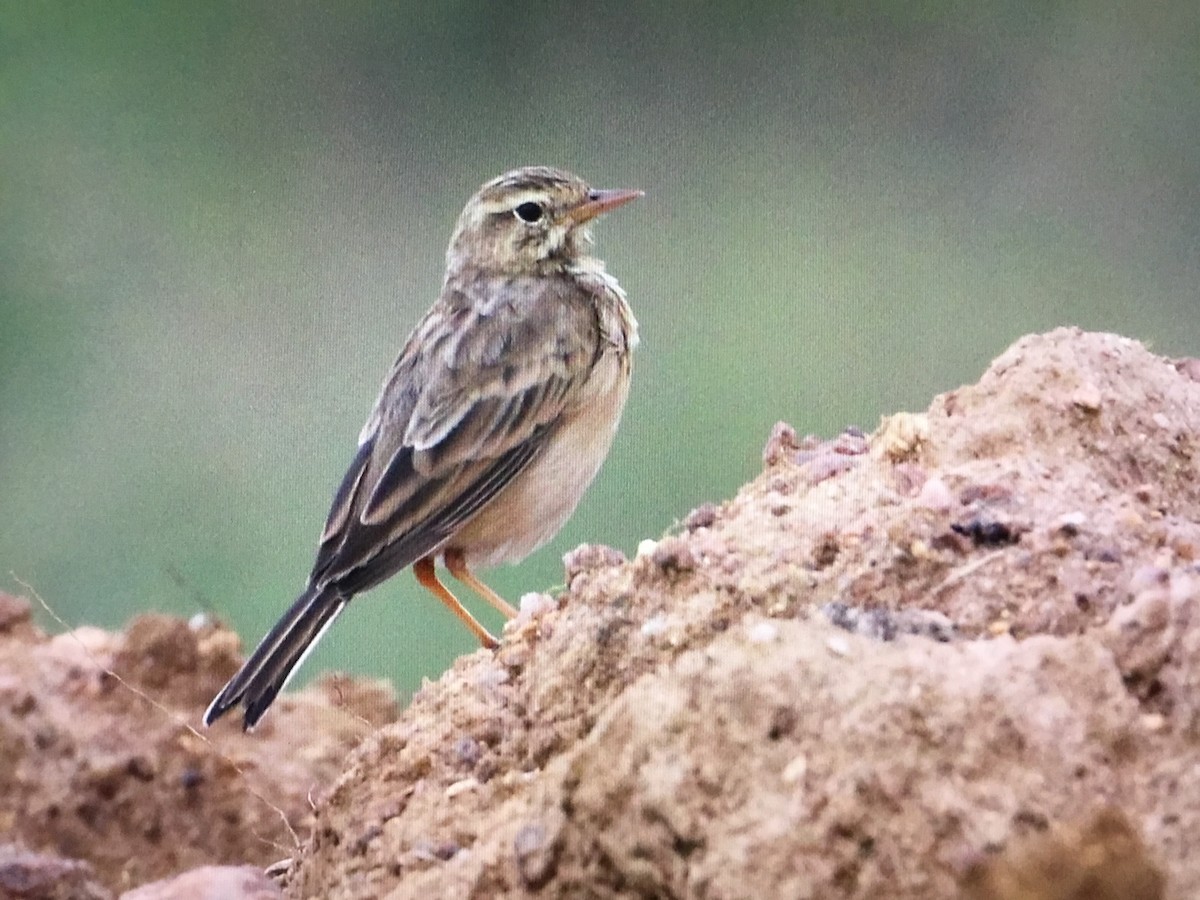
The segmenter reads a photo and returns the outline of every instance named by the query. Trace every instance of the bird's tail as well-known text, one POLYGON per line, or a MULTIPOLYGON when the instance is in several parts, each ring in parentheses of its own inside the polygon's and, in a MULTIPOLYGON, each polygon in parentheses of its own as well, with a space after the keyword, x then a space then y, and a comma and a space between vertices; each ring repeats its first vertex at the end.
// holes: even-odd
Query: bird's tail
POLYGON ((345 606, 347 599, 328 587, 309 586, 258 645, 251 655, 210 704, 203 717, 204 725, 210 725, 240 703, 245 705, 243 728, 248 731, 255 726, 301 664, 345 606))

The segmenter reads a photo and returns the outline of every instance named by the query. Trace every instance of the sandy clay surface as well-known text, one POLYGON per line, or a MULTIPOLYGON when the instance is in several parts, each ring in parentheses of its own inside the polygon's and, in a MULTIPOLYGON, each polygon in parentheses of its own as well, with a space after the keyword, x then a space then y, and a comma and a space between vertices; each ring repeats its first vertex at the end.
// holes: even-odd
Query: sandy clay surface
POLYGON ((1064 329, 1019 340, 974 384, 937 397, 925 413, 892 415, 870 436, 851 431, 831 440, 801 439, 783 423, 768 438, 762 474, 730 500, 700 507, 630 561, 607 547, 583 546, 566 557, 568 588, 560 597, 527 597, 498 650, 466 655, 399 713, 386 685, 332 678, 283 700, 252 736, 224 723, 201 736, 188 728, 237 663, 237 639, 220 628, 147 615, 118 635, 87 629, 49 637, 33 626, 24 600, 0 596, 0 898, 551 898, 962 898, 966 900, 1190 900, 1200 893, 1200 363, 1162 359, 1127 338, 1064 329))

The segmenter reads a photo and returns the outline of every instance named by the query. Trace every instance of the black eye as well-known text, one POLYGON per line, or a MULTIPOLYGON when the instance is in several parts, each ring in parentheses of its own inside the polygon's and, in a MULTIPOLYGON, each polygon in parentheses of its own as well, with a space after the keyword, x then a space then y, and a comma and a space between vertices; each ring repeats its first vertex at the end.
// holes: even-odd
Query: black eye
POLYGON ((514 211, 516 216, 521 220, 527 223, 534 223, 540 220, 543 215, 543 209, 541 205, 535 202, 529 201, 517 206, 514 211))

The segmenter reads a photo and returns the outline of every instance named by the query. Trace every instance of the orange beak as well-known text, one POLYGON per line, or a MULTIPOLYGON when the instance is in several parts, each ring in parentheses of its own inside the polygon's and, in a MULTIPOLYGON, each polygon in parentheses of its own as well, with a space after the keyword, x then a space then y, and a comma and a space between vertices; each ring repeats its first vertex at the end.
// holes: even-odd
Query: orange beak
POLYGON ((571 209, 565 215, 576 224, 582 224, 590 221, 600 215, 643 196, 645 191, 626 189, 613 189, 611 190, 591 190, 586 201, 571 209))

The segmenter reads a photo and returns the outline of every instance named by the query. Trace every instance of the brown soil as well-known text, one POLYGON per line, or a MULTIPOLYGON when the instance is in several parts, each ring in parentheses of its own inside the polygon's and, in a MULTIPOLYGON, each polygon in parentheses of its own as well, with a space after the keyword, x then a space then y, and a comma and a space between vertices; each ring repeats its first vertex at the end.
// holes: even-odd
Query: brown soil
POLYGON ((88 863, 110 891, 198 865, 295 858, 283 879, 285 896, 331 898, 942 898, 1058 900, 1200 897, 1200 859, 1188 836, 1200 831, 1200 365, 1157 358, 1133 340, 1064 329, 1019 340, 975 384, 936 398, 928 413, 893 415, 871 437, 848 433, 833 441, 800 440, 784 425, 770 436, 764 473, 728 502, 693 510, 680 530, 627 559, 607 548, 583 547, 567 556, 568 591, 508 627, 500 650, 464 656, 390 725, 387 697, 376 687, 350 684, 291 695, 251 737, 216 728, 220 753, 104 675, 107 665, 190 722, 235 664, 229 634, 151 617, 122 635, 39 636, 20 615, 0 629, 0 753, 18 763, 0 770, 0 827, 26 848, 88 863), (304 845, 294 847, 276 812, 253 789, 287 812, 304 845))
POLYGON ((397 715, 390 688, 380 684, 327 678, 319 689, 288 696, 278 718, 249 736, 232 729, 194 730, 204 706, 237 666, 237 638, 228 631, 157 615, 141 616, 119 635, 86 627, 50 638, 31 626, 27 600, 0 594, 0 898, 102 898, 157 878, 209 863, 269 863, 296 853, 294 833, 305 834, 312 824, 311 796, 340 773, 347 753, 366 734, 397 715))

